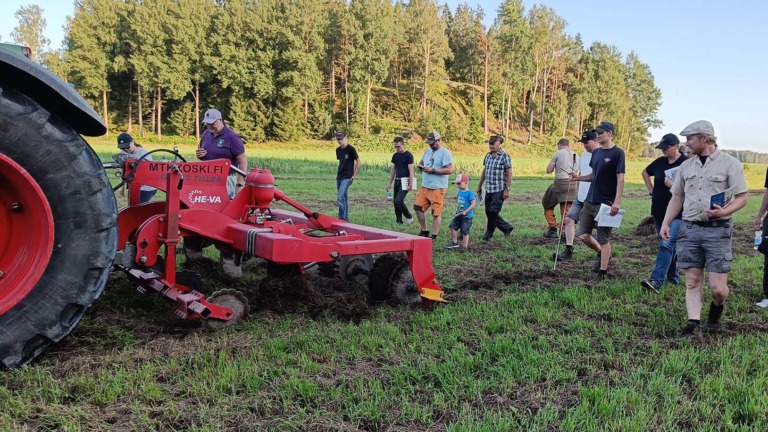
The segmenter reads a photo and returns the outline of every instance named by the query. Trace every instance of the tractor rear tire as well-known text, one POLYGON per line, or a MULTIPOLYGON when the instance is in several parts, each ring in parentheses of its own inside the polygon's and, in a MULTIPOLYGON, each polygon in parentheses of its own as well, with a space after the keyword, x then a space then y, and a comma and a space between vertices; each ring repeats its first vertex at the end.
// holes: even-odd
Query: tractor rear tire
MULTIPOLYGON (((53 344, 69 334, 79 322, 85 312, 101 294, 107 281, 117 245, 117 205, 109 180, 97 155, 71 126, 56 115, 52 115, 35 101, 5 84, 0 84, 0 153, 22 168, 10 173, 0 171, 0 181, 5 173, 18 176, 23 170, 42 192, 52 213, 53 251, 42 251, 51 255, 47 265, 28 293, 16 303, 4 297, 3 279, 0 279, 0 304, 5 300, 6 311, 0 315, 0 368, 18 367, 32 360, 53 344)), ((31 208, 24 210, 34 213, 42 210, 31 208)), ((12 232, 13 226, 1 228, 12 232)), ((36 266, 36 262, 29 262, 25 265, 36 266)), ((12 290, 10 283, 4 289, 12 290)))

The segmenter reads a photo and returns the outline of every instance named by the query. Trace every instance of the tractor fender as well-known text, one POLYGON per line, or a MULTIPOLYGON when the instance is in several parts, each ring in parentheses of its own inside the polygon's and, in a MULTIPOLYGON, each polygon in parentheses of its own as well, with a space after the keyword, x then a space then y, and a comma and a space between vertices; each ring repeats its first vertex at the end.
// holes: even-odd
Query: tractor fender
POLYGON ((71 86, 43 67, 18 54, 0 48, 0 82, 26 95, 37 102, 49 112, 57 115, 67 122, 73 129, 82 135, 91 136, 100 136, 105 134, 107 129, 102 119, 96 112, 71 86))

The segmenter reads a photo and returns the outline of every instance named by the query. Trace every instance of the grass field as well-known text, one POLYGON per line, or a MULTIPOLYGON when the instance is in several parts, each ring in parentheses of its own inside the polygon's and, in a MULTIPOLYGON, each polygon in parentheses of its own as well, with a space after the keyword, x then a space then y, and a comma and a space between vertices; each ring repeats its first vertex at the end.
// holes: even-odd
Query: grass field
MULTIPOLYGON (((447 220, 434 248, 434 267, 450 303, 428 309, 366 304, 362 287, 340 287, 333 295, 320 295, 316 285, 329 283, 313 275, 302 281, 267 281, 261 260, 245 262, 245 278, 227 283, 215 262, 207 260, 195 267, 214 288, 234 287, 246 292, 252 305, 252 316, 233 327, 215 332, 172 318, 170 305, 153 296, 141 296, 123 276, 114 274, 101 299, 73 333, 31 366, 0 373, 0 430, 273 430, 415 431, 600 430, 768 430, 768 369, 768 316, 754 305, 761 295, 762 256, 753 251, 751 224, 757 210, 765 167, 749 167, 751 194, 747 207, 735 215, 734 267, 729 284, 733 292, 725 308, 723 333, 696 343, 677 337, 685 323, 684 288, 665 285, 660 295, 644 291, 638 282, 649 275, 657 245, 654 235, 636 235, 635 228, 651 207, 638 173, 647 162, 630 162, 624 206, 628 211, 623 227, 614 234, 614 259, 605 285, 593 290, 585 288, 592 253, 577 244, 576 258, 553 271, 550 256, 557 243, 540 237, 545 225, 540 203, 541 193, 552 180, 540 176, 547 160, 514 160, 517 176, 503 214, 516 228, 510 238, 479 242, 486 221, 482 209, 476 213, 469 253, 447 250, 447 220)), ((324 149, 249 149, 250 163, 272 167, 279 187, 292 197, 322 212, 336 215, 333 146, 324 149)), ((366 168, 350 190, 351 222, 400 231, 385 193, 388 154, 365 155, 366 168)), ((469 172, 474 184, 481 154, 456 155, 458 168, 469 172)), ((113 145, 96 144, 102 159, 108 160, 113 145)), ((182 152, 191 156, 193 148, 183 147, 182 152)))

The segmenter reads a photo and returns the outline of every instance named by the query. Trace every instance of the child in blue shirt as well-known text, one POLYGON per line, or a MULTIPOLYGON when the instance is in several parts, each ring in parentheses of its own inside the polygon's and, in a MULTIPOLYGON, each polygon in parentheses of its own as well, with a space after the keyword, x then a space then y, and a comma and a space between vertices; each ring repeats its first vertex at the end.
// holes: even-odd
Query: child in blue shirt
POLYGON ((459 189, 457 195, 458 209, 449 226, 451 234, 452 241, 448 243, 447 248, 460 248, 465 251, 468 246, 470 229, 472 225, 476 200, 474 192, 468 188, 469 177, 464 173, 458 175, 456 179, 453 183, 458 185, 459 189), (460 231, 462 235, 462 244, 458 244, 458 232, 460 231))

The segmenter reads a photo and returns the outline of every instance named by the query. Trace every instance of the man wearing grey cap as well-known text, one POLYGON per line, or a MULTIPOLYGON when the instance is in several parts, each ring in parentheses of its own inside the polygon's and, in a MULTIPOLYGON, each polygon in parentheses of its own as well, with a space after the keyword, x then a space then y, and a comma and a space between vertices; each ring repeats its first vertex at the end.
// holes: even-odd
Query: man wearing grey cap
POLYGON ((442 213, 444 205, 444 197, 446 193, 450 176, 454 171, 451 153, 441 144, 441 136, 438 132, 434 131, 428 134, 426 140, 429 147, 416 167, 423 173, 422 184, 418 191, 414 201, 414 209, 420 224, 421 229, 419 236, 430 237, 434 240, 438 234, 442 220, 442 213), (424 213, 431 207, 433 219, 431 235, 427 228, 426 219, 424 213))
POLYGON ((486 193, 483 199, 485 206, 485 213, 487 217, 487 225, 485 233, 482 237, 483 241, 489 241, 497 228, 503 233, 505 237, 510 235, 514 227, 500 216, 504 200, 509 199, 510 188, 513 174, 511 158, 501 147, 504 141, 502 136, 491 136, 487 142, 490 150, 486 155, 483 162, 484 167, 479 180, 477 188, 478 195, 482 193, 483 182, 487 180, 486 193))
MULTIPOLYGON (((196 153, 197 158, 201 160, 209 160, 226 159, 241 170, 247 173, 247 157, 242 139, 231 129, 225 125, 220 111, 216 109, 210 109, 205 112, 203 122, 206 127, 196 153)), ((238 278, 242 276, 242 271, 240 266, 242 255, 238 252, 221 252, 220 261, 224 274, 231 278, 238 278)), ((199 237, 185 237, 184 242, 184 251, 187 261, 193 261, 202 259, 203 239, 199 237)), ((227 177, 227 187, 230 199, 244 187, 245 178, 233 172, 227 177)))
MULTIPOLYGON (((663 155, 655 160, 643 170, 642 176, 651 198, 651 213, 657 233, 659 233, 669 202, 672 197, 670 190, 672 182, 679 170, 679 166, 689 158, 680 154, 678 148, 680 141, 676 135, 670 133, 663 136, 656 148, 662 150, 663 155), (653 176, 653 183, 650 182, 653 176)), ((675 253, 679 229, 682 222, 682 214, 678 213, 670 226, 670 238, 666 240, 662 239, 660 242, 655 264, 650 278, 643 280, 641 286, 658 293, 664 282, 668 281, 676 286, 679 282, 679 271, 677 265, 675 253)))
POLYGON ((709 285, 712 298, 705 329, 711 333, 719 331, 720 320, 729 291, 727 281, 732 261, 732 239, 733 229, 731 215, 746 205, 747 189, 742 165, 736 158, 718 150, 714 129, 710 122, 701 120, 690 124, 679 134, 685 136, 693 154, 692 158, 681 165, 671 189, 672 197, 667 208, 660 232, 661 239, 668 240, 672 237, 672 223, 682 209, 682 222, 678 236, 677 250, 678 266, 686 275, 686 304, 688 322, 682 334, 699 340, 703 335, 700 319, 703 301, 704 268, 709 272, 709 285))

